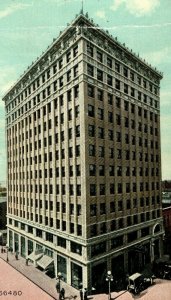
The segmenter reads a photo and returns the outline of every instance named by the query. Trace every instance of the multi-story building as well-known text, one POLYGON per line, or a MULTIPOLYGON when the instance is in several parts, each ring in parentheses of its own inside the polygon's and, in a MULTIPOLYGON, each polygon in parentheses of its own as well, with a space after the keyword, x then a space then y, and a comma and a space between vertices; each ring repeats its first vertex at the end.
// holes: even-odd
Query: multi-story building
POLYGON ((163 232, 161 201, 160 121, 160 106, 159 99, 161 74, 119 42, 108 33, 97 26, 87 16, 80 14, 27 70, 3 98, 6 109, 6 122, 8 165, 8 244, 14 251, 18 250, 22 256, 28 257, 44 269, 53 263, 56 275, 61 272, 65 281, 78 288, 81 282, 90 290, 93 286, 99 291, 103 287, 107 270, 111 270, 114 277, 123 276, 124 272, 133 272, 139 270, 146 263, 161 255, 163 232))

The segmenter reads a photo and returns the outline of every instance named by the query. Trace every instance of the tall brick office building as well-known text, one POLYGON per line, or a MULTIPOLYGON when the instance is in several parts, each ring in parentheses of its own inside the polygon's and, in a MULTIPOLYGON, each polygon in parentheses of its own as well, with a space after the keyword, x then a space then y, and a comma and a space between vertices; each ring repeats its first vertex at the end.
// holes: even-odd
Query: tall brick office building
POLYGON ((81 283, 90 290, 93 286, 99 291, 104 284, 106 273, 110 269, 114 277, 122 276, 126 272, 132 273, 142 268, 144 264, 161 255, 163 232, 161 200, 160 121, 160 86, 161 74, 106 32, 101 29, 90 20, 87 15, 80 14, 27 70, 3 98, 6 109, 6 123, 8 166, 8 244, 14 251, 18 250, 23 257, 28 257, 45 271, 52 264, 56 273, 61 272, 66 282, 78 288, 81 283))

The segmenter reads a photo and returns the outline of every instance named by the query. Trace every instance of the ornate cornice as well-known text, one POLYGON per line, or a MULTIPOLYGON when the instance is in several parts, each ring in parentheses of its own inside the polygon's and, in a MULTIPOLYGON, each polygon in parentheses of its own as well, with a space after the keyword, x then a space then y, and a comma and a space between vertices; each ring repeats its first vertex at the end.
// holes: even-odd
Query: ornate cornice
POLYGON ((88 18, 88 14, 83 15, 82 11, 81 14, 76 16, 75 20, 68 24, 66 29, 62 32, 60 32, 58 38, 53 40, 52 44, 47 48, 37 60, 30 65, 24 73, 19 79, 13 87, 12 86, 2 99, 7 102, 7 103, 16 97, 19 93, 36 79, 40 74, 57 60, 67 48, 77 40, 78 36, 83 35, 90 41, 94 43, 106 51, 112 56, 121 61, 128 66, 133 69, 137 72, 151 80, 158 86, 161 78, 162 80, 162 74, 155 69, 150 66, 125 46, 125 44, 122 45, 117 39, 112 37, 109 32, 102 29, 96 24, 94 24, 93 20, 88 18))

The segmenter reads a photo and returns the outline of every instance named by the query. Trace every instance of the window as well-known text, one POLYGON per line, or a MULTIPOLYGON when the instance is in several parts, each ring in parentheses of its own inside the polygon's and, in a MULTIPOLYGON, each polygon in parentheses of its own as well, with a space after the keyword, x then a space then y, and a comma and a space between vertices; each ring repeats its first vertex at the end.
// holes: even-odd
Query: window
POLYGON ((97 60, 101 62, 103 62, 103 56, 101 52, 97 50, 97 60))
POLYGON ((108 132, 108 136, 109 140, 113 140, 113 130, 109 129, 108 132))
POLYGON ((99 165, 99 176, 104 176, 105 171, 104 166, 105 165, 99 165))
POLYGON ((89 103, 88 106, 88 116, 93 117, 94 117, 94 106, 90 105, 89 103))
POLYGON ((79 86, 78 85, 74 87, 74 96, 76 99, 79 95, 79 86))
POLYGON ((89 156, 95 156, 95 145, 90 144, 89 147, 89 156))
POLYGON ((90 125, 89 123, 88 128, 88 133, 90 137, 94 137, 95 135, 95 126, 94 125, 90 125))
POLYGON ((74 77, 78 76, 78 65, 76 65, 73 70, 74 70, 74 77))
POLYGON ((80 137, 80 125, 77 125, 76 127, 75 134, 76 132, 76 137, 80 137))
POLYGON ((142 96, 142 94, 139 90, 138 92, 138 100, 141 100, 142 96))
POLYGON ((96 174, 96 165, 92 164, 90 164, 89 167, 89 175, 91 176, 95 176, 96 174))
POLYGON ((67 64, 71 59, 71 51, 69 51, 68 53, 67 51, 66 58, 67 64))
POLYGON ((103 81, 103 72, 101 70, 97 69, 97 79, 101 81, 103 81))
POLYGON ((79 157, 80 155, 80 145, 76 145, 76 157, 79 157))
POLYGON ((105 203, 100 203, 100 215, 102 215, 106 213, 106 207, 105 203))
POLYGON ((87 64, 87 71, 88 75, 92 76, 93 78, 94 74, 94 67, 92 66, 93 65, 87 64))
POLYGON ((94 86, 88 85, 88 95, 89 97, 93 97, 94 99, 94 86))
POLYGON ((109 176, 114 176, 114 166, 109 166, 109 176))
POLYGON ((96 216, 97 212, 97 208, 96 204, 91 204, 90 207, 90 216, 96 216))
POLYGON ((93 57, 94 51, 93 45, 89 44, 87 44, 87 54, 92 57, 93 57))
POLYGON ((59 79, 59 86, 62 87, 63 87, 63 77, 62 75, 59 79))
POLYGON ((109 93, 108 94, 108 104, 112 105, 113 103, 113 95, 109 93))
POLYGON ((98 109, 98 118, 101 120, 103 120, 104 116, 104 114, 103 111, 104 113, 103 109, 99 108, 98 109))
POLYGON ((118 97, 116 97, 116 107, 119 108, 121 107, 121 99, 118 97))
POLYGON ((95 196, 96 194, 96 185, 94 184, 90 184, 90 196, 95 196))
POLYGON ((74 47, 73 52, 73 57, 77 56, 78 52, 78 45, 74 47))
POLYGON ((123 72, 125 77, 128 77, 128 69, 125 67, 124 66, 123 72))
POLYGON ((99 156, 100 157, 104 157, 104 147, 103 146, 99 146, 99 152, 98 150, 99 154, 98 152, 99 156))
POLYGON ((108 122, 113 123, 113 113, 112 112, 108 112, 108 122))
POLYGON ((111 57, 107 57, 107 66, 110 68, 112 68, 112 58, 111 57))
POLYGON ((59 62, 59 69, 61 69, 63 65, 63 59, 60 59, 59 62))
POLYGON ((134 73, 132 72, 130 72, 130 78, 133 82, 134 80, 134 73))
POLYGON ((109 148, 109 158, 114 158, 114 148, 109 148))
POLYGON ((99 189, 99 194, 101 195, 105 195, 105 185, 104 184, 100 184, 99 189))
POLYGON ((112 75, 111 77, 111 75, 107 75, 107 84, 111 86, 113 85, 112 75))
POLYGON ((115 80, 115 88, 119 90, 120 90, 120 80, 116 79, 115 80))
POLYGON ((97 92, 97 96, 98 100, 103 101, 103 90, 98 89, 97 92))
POLYGON ((124 93, 128 94, 128 85, 126 84, 124 84, 124 93))
POLYGON ((104 139, 104 128, 100 127, 98 127, 98 136, 99 138, 104 139))
POLYGON ((67 73, 67 81, 68 83, 71 79, 71 71, 70 69, 67 73))
POLYGON ((120 72, 120 64, 117 62, 115 62, 115 69, 119 74, 120 72))
POLYGON ((131 96, 134 97, 135 97, 135 89, 131 87, 131 96))

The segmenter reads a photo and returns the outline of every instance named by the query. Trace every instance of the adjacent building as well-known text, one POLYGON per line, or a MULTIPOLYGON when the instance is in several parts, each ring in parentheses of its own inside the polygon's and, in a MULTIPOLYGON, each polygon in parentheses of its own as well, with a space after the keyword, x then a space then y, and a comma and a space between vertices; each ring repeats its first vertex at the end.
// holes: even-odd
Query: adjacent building
POLYGON ((8 165, 8 245, 15 251, 19 251, 23 257, 28 257, 45 271, 52 264, 56 275, 61 272, 65 281, 78 289, 81 284, 89 290, 93 287, 99 291, 103 289, 106 274, 109 269, 115 278, 141 269, 144 265, 162 255, 163 226, 161 200, 160 117, 160 82, 162 75, 107 32, 99 28, 88 16, 81 13, 59 36, 47 49, 26 71, 4 97, 6 112, 6 125, 8 165))

